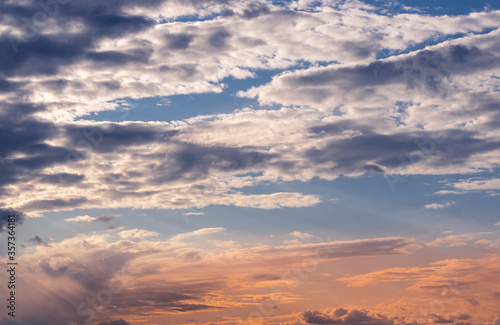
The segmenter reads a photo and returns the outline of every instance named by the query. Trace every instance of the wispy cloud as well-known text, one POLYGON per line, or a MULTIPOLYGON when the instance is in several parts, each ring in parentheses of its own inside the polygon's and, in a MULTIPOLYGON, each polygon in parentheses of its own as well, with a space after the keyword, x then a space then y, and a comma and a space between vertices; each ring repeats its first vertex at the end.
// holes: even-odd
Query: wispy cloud
POLYGON ((70 222, 86 223, 103 222, 109 222, 117 218, 121 217, 121 215, 105 215, 97 217, 92 217, 88 215, 81 215, 83 216, 79 216, 72 218, 65 219, 65 221, 70 222))
POLYGON ((226 229, 222 227, 216 227, 212 228, 203 228, 195 231, 179 234, 171 238, 171 241, 177 241, 192 237, 195 237, 207 235, 216 233, 226 231, 226 229))
POLYGON ((183 213, 183 215, 190 216, 198 216, 205 215, 205 213, 203 212, 187 212, 183 213))

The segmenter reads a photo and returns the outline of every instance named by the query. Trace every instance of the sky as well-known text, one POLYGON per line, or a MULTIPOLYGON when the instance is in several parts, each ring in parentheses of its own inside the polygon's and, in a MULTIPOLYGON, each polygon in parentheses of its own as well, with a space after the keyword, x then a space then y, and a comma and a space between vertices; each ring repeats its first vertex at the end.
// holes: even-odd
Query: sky
MULTIPOLYGON (((239 325, 262 324, 415 325, 419 324, 500 325, 500 109, 500 3, 496 1, 446 0, 292 0, 108 0, 0 0, 0 254, 2 269, 8 270, 8 215, 16 215, 16 318, 2 304, 0 318, 1 325, 239 325)), ((0 272, 1 299, 9 299, 9 272, 0 272)))

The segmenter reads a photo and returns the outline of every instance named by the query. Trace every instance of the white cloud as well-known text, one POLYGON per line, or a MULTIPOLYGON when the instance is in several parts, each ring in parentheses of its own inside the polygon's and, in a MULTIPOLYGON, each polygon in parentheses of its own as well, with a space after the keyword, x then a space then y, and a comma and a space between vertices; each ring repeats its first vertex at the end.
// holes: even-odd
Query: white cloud
POLYGON ((311 238, 314 236, 311 234, 305 233, 297 231, 295 231, 289 234, 289 235, 299 238, 303 239, 307 238, 311 238))
POLYGON ((108 222, 120 217, 122 216, 120 215, 104 215, 97 217, 93 217, 86 215, 82 215, 84 216, 79 216, 72 218, 65 219, 65 221, 70 222, 76 222, 83 223, 88 222, 86 223, 97 222, 108 222))
POLYGON ((450 207, 456 204, 456 202, 454 201, 449 201, 442 203, 438 203, 426 204, 424 207, 427 209, 443 209, 449 207, 450 207))
POLYGON ((171 241, 177 241, 192 237, 202 236, 216 233, 226 231, 226 229, 222 227, 216 227, 212 228, 204 228, 191 232, 190 232, 179 234, 171 238, 171 241))
POLYGON ((190 216, 198 216, 205 215, 205 213, 203 212, 187 212, 183 213, 183 215, 190 216))
POLYGON ((84 216, 79 216, 72 218, 65 219, 65 221, 70 222, 93 222, 97 219, 96 218, 88 216, 89 215, 82 215, 84 216))
POLYGON ((158 236, 160 235, 159 233, 140 229, 134 229, 130 230, 127 230, 119 232, 118 234, 121 238, 128 239, 142 239, 142 238, 158 236))

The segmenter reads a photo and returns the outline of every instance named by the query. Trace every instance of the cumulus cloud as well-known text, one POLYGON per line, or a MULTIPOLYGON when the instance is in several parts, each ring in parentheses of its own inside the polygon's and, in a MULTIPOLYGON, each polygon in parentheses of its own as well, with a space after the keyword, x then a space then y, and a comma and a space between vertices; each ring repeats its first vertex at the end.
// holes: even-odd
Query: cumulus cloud
MULTIPOLYGON (((498 95, 500 11, 491 10, 459 16, 429 16, 417 12, 385 15, 374 6, 355 1, 312 1, 272 2, 179 0, 52 2, 53 7, 30 0, 17 3, 1 1, 0 52, 0 201, 2 230, 8 213, 17 213, 19 222, 39 212, 102 208, 183 209, 220 205, 266 209, 313 207, 323 199, 315 194, 291 192, 248 194, 247 187, 272 183, 378 174, 417 175, 470 174, 500 166, 498 95), (133 100, 157 96, 165 103, 169 96, 228 92, 226 82, 254 78, 252 88, 239 91, 237 96, 257 99, 262 106, 168 122, 131 122, 129 113, 133 100), (108 110, 124 111, 118 122, 101 122, 79 119, 108 110), (261 73, 275 75, 262 84, 261 73)), ((31 307, 19 324, 55 325, 80 316, 73 307, 94 296, 113 278, 113 270, 129 266, 136 280, 108 305, 99 309, 101 325, 128 324, 117 316, 126 315, 133 319, 159 313, 183 313, 252 304, 240 294, 224 297, 229 290, 290 284, 290 279, 275 280, 274 272, 298 266, 306 257, 328 262, 339 258, 407 254, 417 247, 410 239, 397 237, 305 244, 296 239, 284 246, 248 245, 234 241, 211 241, 218 249, 214 251, 186 247, 181 240, 225 231, 221 226, 175 235, 168 241, 147 241, 160 233, 139 229, 125 230, 105 235, 80 236, 58 242, 36 236, 29 240, 36 252, 22 257, 27 269, 20 278, 37 280, 29 287, 34 294, 25 294, 31 307)), ((340 279, 354 286, 399 280, 412 282, 411 290, 436 291, 455 274, 461 275, 460 285, 476 287, 479 282, 496 285, 498 262, 493 255, 489 260, 446 260, 426 267, 390 269, 340 279)), ((396 319, 357 309, 306 312, 299 321, 346 324, 389 324, 396 319)), ((449 185, 441 194, 480 192, 498 195, 498 178, 470 178, 449 185)), ((497 242, 479 242, 475 235, 452 235, 436 239, 426 248, 463 246, 475 241, 493 252, 497 242)), ((111 222, 117 215, 80 215, 65 221, 83 223, 111 222)), ((459 316, 435 315, 435 322, 468 322, 459 316)), ((467 302, 496 307, 490 302, 475 298, 465 287, 467 302)), ((425 208, 446 208, 450 202, 428 204, 425 208)), ((312 235, 295 231, 289 235, 303 239, 312 235)))

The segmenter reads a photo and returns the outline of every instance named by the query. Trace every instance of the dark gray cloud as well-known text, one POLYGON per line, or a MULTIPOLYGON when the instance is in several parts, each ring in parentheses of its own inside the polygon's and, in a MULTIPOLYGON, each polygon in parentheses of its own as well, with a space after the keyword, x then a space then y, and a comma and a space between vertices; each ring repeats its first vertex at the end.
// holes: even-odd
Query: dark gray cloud
POLYGON ((25 216, 22 212, 11 209, 1 209, 0 207, 0 232, 4 231, 3 230, 3 227, 8 225, 8 216, 10 215, 14 215, 16 220, 16 224, 18 225, 22 225, 24 221, 25 216))
POLYGON ((168 48, 174 50, 184 50, 188 48, 193 39, 193 36, 185 33, 180 33, 178 34, 171 34, 167 35, 168 44, 168 48))
MULTIPOLYGON (((411 325, 419 323, 414 320, 410 314, 406 317, 396 316, 392 316, 376 313, 374 313, 364 310, 337 308, 323 312, 316 310, 310 310, 304 311, 299 319, 307 324, 325 324, 348 325, 411 325)), ((430 314, 424 315, 427 319, 431 319, 433 324, 447 324, 462 325, 473 324, 465 321, 472 320, 471 316, 467 314, 451 315, 443 316, 445 315, 430 314)))
POLYGON ((0 62, 0 71, 7 76, 50 75, 56 74, 62 66, 66 66, 74 63, 82 59, 88 48, 92 46, 94 41, 91 36, 84 34, 77 35, 69 34, 59 34, 55 36, 37 35, 25 43, 20 43, 17 47, 19 48, 18 52, 14 51, 12 44, 12 39, 4 35, 0 37, 0 56, 2 59, 0 62))
POLYGON ((286 88, 302 91, 318 103, 334 95, 336 91, 351 93, 356 92, 361 96, 370 97, 377 88, 381 86, 394 84, 405 85, 409 89, 419 88, 431 93, 445 95, 449 83, 450 77, 460 75, 467 75, 489 70, 500 65, 500 58, 494 54, 474 46, 456 45, 451 45, 440 49, 426 50, 419 51, 414 55, 392 60, 382 61, 374 61, 368 64, 351 67, 334 67, 302 74, 285 76, 279 79, 286 88))
POLYGON ((147 63, 152 53, 152 50, 138 49, 127 51, 126 52, 114 51, 87 52, 86 58, 98 64, 105 64, 108 66, 112 66, 117 65, 121 66, 128 63, 147 63))
MULTIPOLYGON (((69 150, 63 147, 50 145, 44 142, 59 135, 59 128, 55 125, 49 122, 41 121, 35 119, 31 114, 45 110, 43 106, 20 103, 15 104, 1 103, 0 118, 0 153, 0 194, 5 185, 17 183, 25 179, 30 180, 40 177, 42 181, 48 183, 55 182, 55 178, 63 183, 74 183, 79 181, 79 177, 74 175, 64 174, 49 175, 40 173, 43 169, 67 162, 69 150)), ((86 155, 82 152, 76 151, 79 155, 73 159, 77 160, 81 159, 86 155)))
MULTIPOLYGON (((500 149, 500 142, 492 140, 480 139, 475 132, 459 130, 448 130, 437 133, 426 131, 417 132, 397 133, 387 135, 377 134, 373 132, 340 140, 331 141, 324 149, 308 149, 304 155, 315 165, 320 165, 335 161, 337 173, 350 173, 358 171, 374 172, 381 173, 392 168, 405 167, 412 164, 426 163, 434 167, 443 167, 463 164, 473 155, 500 149)), ((317 136, 327 136, 341 133, 353 124, 336 123, 310 129, 317 136)), ((366 127, 362 126, 363 131, 368 131, 366 127)))
POLYGON ((393 325, 394 321, 382 315, 373 315, 363 310, 355 310, 355 309, 347 311, 343 309, 337 310, 336 310, 331 314, 326 314, 318 311, 310 310, 306 311, 301 314, 302 319, 308 324, 326 324, 349 325, 393 325))
POLYGON ((148 143, 168 141, 170 137, 178 133, 173 130, 166 130, 159 127, 154 127, 138 123, 133 123, 126 125, 122 125, 111 123, 98 127, 88 127, 76 125, 67 125, 64 130, 65 136, 68 140, 68 146, 76 149, 80 147, 93 152, 119 152, 131 146, 148 144, 148 143))
POLYGON ((27 241, 35 246, 49 246, 50 241, 49 239, 45 240, 40 237, 37 235, 27 241))
MULTIPOLYGON (((258 153, 259 152, 241 150, 237 148, 225 147, 206 147, 190 144, 181 144, 167 156, 170 158, 163 163, 152 166, 151 170, 155 176, 153 182, 159 184, 164 182, 182 179, 194 180, 207 177, 213 171, 224 171, 228 172, 232 171, 243 170, 247 168, 258 167, 265 168, 265 163, 275 156, 274 154, 258 153)), ((156 155, 151 155, 146 158, 160 158, 156 155)))
POLYGON ((90 200, 84 197, 68 199, 67 200, 61 199, 35 200, 34 200, 24 206, 26 209, 37 210, 44 210, 49 211, 55 208, 72 209, 81 206, 86 203, 90 200))
POLYGON ((264 4, 252 3, 245 9, 244 8, 243 17, 247 19, 252 19, 260 16, 266 14, 270 13, 270 10, 268 6, 264 4))
POLYGON ((220 28, 211 34, 208 39, 208 42, 211 47, 218 49, 223 49, 227 47, 227 41, 231 36, 230 32, 224 28, 220 28))
POLYGON ((57 173, 59 174, 51 175, 41 175, 38 182, 50 184, 71 185, 79 183, 83 181, 85 177, 85 175, 72 174, 68 173, 57 173))
POLYGON ((202 298, 214 290, 220 289, 225 285, 221 282, 211 283, 206 283, 202 282, 189 284, 176 284, 167 282, 162 284, 158 283, 155 288, 147 288, 147 290, 136 289, 132 290, 126 290, 115 298, 113 305, 108 311, 112 313, 120 314, 133 310, 135 315, 146 315, 150 312, 151 308, 179 312, 187 312, 201 310, 217 309, 221 307, 218 307, 192 301, 203 300, 202 298))
POLYGON ((131 324, 122 319, 117 319, 119 320, 114 320, 106 322, 102 322, 97 325, 129 325, 131 324))
POLYGON ((117 215, 102 215, 104 216, 100 216, 95 219, 95 222, 109 222, 121 216, 117 215))
POLYGON ((301 314, 302 317, 305 322, 311 324, 334 324, 337 322, 334 320, 329 316, 325 314, 318 311, 314 311, 308 310, 301 314))
POLYGON ((143 49, 133 50, 129 53, 101 52, 97 53, 93 51, 97 42, 105 38, 114 38, 138 32, 153 26, 157 23, 148 17, 126 15, 121 12, 122 8, 132 5, 151 7, 160 5, 163 1, 144 1, 139 4, 135 1, 110 1, 105 3, 94 1, 77 2, 73 1, 66 3, 56 0, 43 2, 28 2, 22 5, 16 5, 0 3, 0 12, 2 12, 2 23, 8 24, 24 33, 20 36, 9 32, 0 36, 0 91, 7 91, 14 90, 15 85, 7 80, 2 80, 1 76, 53 75, 57 73, 61 67, 70 65, 81 60, 90 60, 99 63, 105 62, 109 64, 122 64, 130 62, 146 63, 151 54, 143 49), (46 29, 53 25, 59 26, 64 31, 70 28, 76 22, 80 22, 84 28, 75 33, 58 32, 46 33, 46 29))

